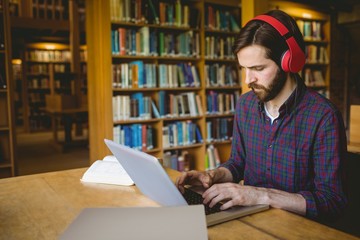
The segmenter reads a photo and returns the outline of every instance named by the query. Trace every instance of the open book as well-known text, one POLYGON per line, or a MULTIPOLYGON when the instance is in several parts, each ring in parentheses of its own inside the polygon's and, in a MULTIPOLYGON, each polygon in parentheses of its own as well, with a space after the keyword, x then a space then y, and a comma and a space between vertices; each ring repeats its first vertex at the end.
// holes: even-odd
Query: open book
POLYGON ((84 182, 111 184, 129 186, 135 184, 130 177, 115 157, 115 156, 110 155, 103 158, 105 159, 95 161, 85 173, 82 177, 81 181, 84 182))

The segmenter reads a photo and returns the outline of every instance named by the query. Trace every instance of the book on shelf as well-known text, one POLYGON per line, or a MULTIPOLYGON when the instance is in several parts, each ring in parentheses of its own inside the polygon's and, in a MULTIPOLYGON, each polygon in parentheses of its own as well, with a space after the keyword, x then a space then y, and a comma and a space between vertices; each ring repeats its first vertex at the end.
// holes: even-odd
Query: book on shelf
POLYGON ((145 96, 142 92, 138 92, 130 95, 116 95, 112 97, 113 111, 113 121, 130 120, 139 120, 150 119, 157 116, 154 115, 159 112, 155 110, 153 113, 154 106, 152 106, 152 100, 150 96, 145 96))
POLYGON ((238 22, 236 21, 234 16, 232 15, 230 15, 230 22, 231 30, 234 32, 240 32, 240 28, 238 22))
POLYGON ((296 20, 298 27, 304 37, 304 40, 307 41, 319 41, 323 40, 322 31, 322 24, 320 21, 316 21, 297 19, 299 20, 296 20))
POLYGON ((134 184, 134 183, 130 177, 118 161, 115 156, 109 155, 100 160, 95 161, 86 171, 82 176, 81 181, 87 183, 93 183, 110 184, 117 185, 130 186, 134 184))
POLYGON ((162 133, 162 138, 163 148, 175 147, 180 146, 186 146, 191 145, 197 143, 202 143, 203 139, 198 125, 189 120, 187 121, 176 121, 163 126, 162 133))
POLYGON ((163 166, 167 168, 171 168, 178 171, 182 172, 183 171, 187 171, 191 170, 192 166, 191 167, 192 158, 191 154, 186 150, 181 150, 183 151, 167 151, 164 153, 163 162, 163 166))
POLYGON ((320 87, 325 86, 325 81, 323 75, 323 74, 320 70, 316 70, 309 68, 305 68, 304 73, 304 81, 307 86, 311 86, 314 87, 318 86, 320 87))
POLYGON ((144 151, 153 149, 155 145, 154 142, 154 129, 151 125, 141 124, 131 124, 129 125, 118 125, 113 127, 114 142, 116 142, 138 150, 144 151))
POLYGON ((116 64, 112 64, 112 76, 111 76, 114 88, 120 88, 124 89, 131 88, 129 89, 138 88, 155 88, 157 85, 156 81, 157 77, 156 64, 151 64, 145 63, 145 65, 143 61, 135 61, 128 63, 116 64))
POLYGON ((111 40, 112 54, 115 56, 119 55, 138 56, 143 56, 156 55, 170 57, 199 57, 199 33, 190 30, 185 32, 172 32, 172 33, 161 31, 154 34, 155 30, 151 30, 146 26, 139 29, 118 28, 111 31, 111 40), (153 44, 155 42, 159 44, 153 44))
POLYGON ((212 30, 229 31, 236 32, 240 31, 240 29, 239 25, 235 19, 236 19, 235 15, 229 11, 227 10, 218 10, 216 6, 209 5, 206 7, 207 11, 205 11, 205 25, 206 29, 212 30))
POLYGON ((234 45, 235 39, 234 37, 230 36, 225 37, 219 36, 206 36, 205 39, 205 58, 210 59, 224 59, 235 60, 235 56, 232 52, 232 46, 234 45))
POLYGON ((206 87, 227 86, 240 86, 241 80, 241 70, 235 65, 216 64, 218 63, 214 64, 206 64, 204 74, 205 72, 205 77, 206 87))
POLYGON ((218 150, 214 145, 209 145, 207 148, 207 158, 206 158, 208 162, 209 163, 205 164, 207 168, 206 170, 209 170, 217 168, 219 165, 220 167, 220 159, 219 155, 218 150))
POLYGON ((159 10, 159 4, 158 0, 148 0, 150 11, 148 22, 154 24, 160 24, 159 15, 158 8, 159 10))
POLYGON ((206 141, 209 143, 213 142, 230 140, 232 136, 233 124, 233 118, 215 118, 206 121, 207 136, 206 141))
POLYGON ((159 92, 160 98, 159 97, 160 115, 163 117, 182 117, 193 116, 191 117, 201 116, 200 113, 203 113, 201 103, 199 105, 199 100, 196 99, 198 95, 193 92, 188 92, 177 94, 167 93, 166 94, 164 90, 159 92))
POLYGON ((209 91, 209 92, 206 97, 207 105, 207 109, 206 113, 209 114, 225 114, 234 113, 235 111, 235 106, 236 102, 239 97, 239 92, 231 93, 225 93, 213 91, 209 91))
POLYGON ((189 63, 179 63, 177 64, 159 64, 158 68, 159 70, 159 86, 162 87, 167 88, 190 87, 200 87, 200 81, 199 77, 198 72, 195 66, 189 63))

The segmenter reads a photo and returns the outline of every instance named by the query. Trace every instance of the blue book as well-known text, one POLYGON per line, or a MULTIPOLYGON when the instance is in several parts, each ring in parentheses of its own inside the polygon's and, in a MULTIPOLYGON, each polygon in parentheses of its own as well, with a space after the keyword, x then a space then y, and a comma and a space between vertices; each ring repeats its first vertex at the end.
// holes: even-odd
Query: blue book
POLYGON ((139 150, 143 149, 142 148, 143 141, 141 140, 143 140, 142 137, 142 124, 136 124, 137 126, 137 137, 136 148, 139 150))
POLYGON ((111 31, 111 35, 112 45, 111 43, 112 49, 112 54, 115 55, 116 54, 115 49, 115 32, 117 31, 113 30, 111 31))
POLYGON ((177 129, 178 133, 178 145, 180 146, 184 145, 183 132, 183 126, 182 122, 176 122, 177 129))
POLYGON ((196 126, 195 124, 191 122, 189 125, 190 131, 190 143, 192 144, 196 143, 196 126))
POLYGON ((172 154, 170 159, 171 163, 171 168, 177 170, 178 155, 176 154, 172 154))
POLYGON ((153 113, 155 118, 160 118, 160 114, 153 100, 151 100, 152 110, 153 113))
POLYGON ((161 117, 163 117, 166 115, 165 108, 166 110, 165 106, 165 102, 166 100, 165 98, 165 94, 166 94, 164 90, 160 90, 159 93, 159 112, 161 117))
POLYGON ((115 50, 115 54, 119 54, 120 53, 119 38, 119 32, 116 30, 114 30, 114 34, 115 50))
POLYGON ((131 55, 137 55, 137 51, 140 49, 136 49, 136 30, 134 29, 129 30, 131 31, 131 55))
POLYGON ((193 87, 194 85, 195 87, 195 83, 193 74, 191 69, 191 65, 189 64, 186 65, 186 70, 188 78, 189 86, 193 87))
POLYGON ((137 125, 133 124, 131 126, 130 124, 131 130, 131 146, 132 148, 136 148, 137 137, 136 133, 137 131, 136 126, 137 125))
POLYGON ((212 98, 211 94, 210 94, 206 96, 207 106, 207 113, 213 113, 212 98))
POLYGON ((123 126, 124 133, 125 139, 125 143, 123 143, 127 146, 132 147, 132 132, 130 126, 126 125, 127 126, 123 126))
POLYGON ((199 128, 200 127, 196 126, 196 131, 195 129, 196 133, 196 138, 198 143, 203 143, 203 139, 199 128))

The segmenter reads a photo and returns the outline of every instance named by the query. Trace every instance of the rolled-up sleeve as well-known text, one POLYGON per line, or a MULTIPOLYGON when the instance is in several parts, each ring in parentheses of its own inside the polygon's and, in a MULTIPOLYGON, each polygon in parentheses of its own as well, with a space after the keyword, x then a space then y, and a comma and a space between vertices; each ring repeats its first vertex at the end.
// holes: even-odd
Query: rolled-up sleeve
POLYGON ((310 191, 302 191, 298 192, 306 199, 306 215, 311 218, 324 218, 335 217, 341 214, 347 203, 347 199, 344 190, 344 177, 343 161, 345 161, 346 153, 346 139, 344 127, 339 112, 335 112, 326 118, 318 131, 316 141, 314 144, 314 155, 313 159, 314 171, 314 188, 310 191))

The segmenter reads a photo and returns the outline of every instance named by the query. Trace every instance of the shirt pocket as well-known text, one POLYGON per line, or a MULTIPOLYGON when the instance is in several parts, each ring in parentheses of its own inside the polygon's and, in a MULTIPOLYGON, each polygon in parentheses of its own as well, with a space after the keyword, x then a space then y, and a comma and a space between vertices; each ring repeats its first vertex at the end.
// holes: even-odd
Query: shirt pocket
POLYGON ((277 188, 290 192, 298 192, 302 190, 305 190, 309 183, 311 170, 310 157, 309 153, 300 149, 296 150, 291 147, 283 146, 279 147, 277 151, 274 151, 274 155, 272 163, 273 167, 272 176, 273 185, 277 188))

